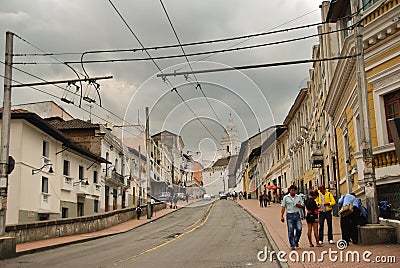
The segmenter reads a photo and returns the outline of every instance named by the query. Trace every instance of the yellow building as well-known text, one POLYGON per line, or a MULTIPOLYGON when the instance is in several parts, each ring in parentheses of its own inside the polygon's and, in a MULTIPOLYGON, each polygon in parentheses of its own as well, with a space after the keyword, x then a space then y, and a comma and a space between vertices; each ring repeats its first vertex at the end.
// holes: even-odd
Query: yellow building
MULTIPOLYGON (((400 205, 398 195, 400 187, 400 171, 393 141, 388 125, 388 119, 399 117, 400 93, 400 25, 398 21, 400 14, 400 0, 390 1, 373 1, 369 4, 364 5, 361 14, 363 39, 364 61, 366 79, 370 132, 376 179, 379 200, 387 200, 396 206, 400 205)), ((346 58, 356 54, 354 30, 352 26, 357 22, 355 17, 350 15, 356 13, 350 0, 338 0, 333 2, 324 2, 322 6, 323 19, 328 22, 321 31, 325 33, 334 29, 341 30, 325 36, 320 45, 327 52, 320 57, 338 56, 344 58, 325 65, 324 71, 328 78, 329 88, 324 106, 330 126, 334 129, 334 142, 336 146, 337 172, 340 194, 354 192, 363 199, 364 193, 364 161, 362 148, 361 131, 362 122, 361 110, 367 108, 359 101, 356 65, 356 57, 346 58)))

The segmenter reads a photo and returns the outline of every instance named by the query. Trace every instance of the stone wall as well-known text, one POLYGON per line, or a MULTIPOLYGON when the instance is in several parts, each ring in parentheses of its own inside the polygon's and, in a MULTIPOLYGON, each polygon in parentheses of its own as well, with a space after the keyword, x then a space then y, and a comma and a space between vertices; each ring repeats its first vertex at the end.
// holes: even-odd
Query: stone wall
MULTIPOLYGON (((9 225, 6 226, 6 236, 15 237, 17 244, 27 242, 65 236, 83 234, 102 230, 123 222, 136 218, 135 208, 127 208, 99 214, 74 218, 70 218, 44 221, 38 221, 29 223, 9 225)), ((158 203, 154 206, 156 211, 166 208, 166 203, 158 203)), ((142 215, 146 215, 147 211, 147 207, 142 205, 142 215)))
POLYGON ((397 241, 397 243, 400 243, 400 221, 398 220, 386 219, 380 218, 380 224, 388 226, 391 226, 395 228, 395 233, 397 241))

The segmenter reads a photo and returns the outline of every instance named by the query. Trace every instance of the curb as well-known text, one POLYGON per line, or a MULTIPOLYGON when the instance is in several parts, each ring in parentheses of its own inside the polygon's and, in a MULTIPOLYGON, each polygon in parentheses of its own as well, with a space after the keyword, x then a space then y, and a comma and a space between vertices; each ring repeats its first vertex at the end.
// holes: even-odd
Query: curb
MULTIPOLYGON (((248 210, 239 203, 236 202, 239 206, 243 208, 244 210, 261 224, 264 232, 266 236, 268 241, 275 252, 279 252, 280 250, 276 244, 272 237, 268 231, 264 222, 255 215, 248 210)), ((289 268, 289 266, 288 264, 284 262, 281 262, 277 259, 274 260, 280 267, 285 268, 289 268)))

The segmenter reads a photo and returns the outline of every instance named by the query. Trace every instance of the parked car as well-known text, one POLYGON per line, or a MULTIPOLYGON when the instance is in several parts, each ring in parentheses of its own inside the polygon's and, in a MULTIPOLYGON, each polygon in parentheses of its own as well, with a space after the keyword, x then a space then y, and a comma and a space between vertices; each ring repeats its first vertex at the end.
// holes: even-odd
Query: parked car
POLYGON ((206 194, 203 195, 203 200, 211 200, 211 195, 206 193, 206 194))

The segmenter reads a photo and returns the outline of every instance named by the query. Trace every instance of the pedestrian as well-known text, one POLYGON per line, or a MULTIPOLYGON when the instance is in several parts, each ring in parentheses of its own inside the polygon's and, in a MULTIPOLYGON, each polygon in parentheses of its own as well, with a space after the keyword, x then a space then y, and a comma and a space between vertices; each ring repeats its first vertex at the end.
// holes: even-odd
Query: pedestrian
POLYGON ((348 205, 352 205, 352 210, 347 213, 340 213, 340 224, 343 241, 344 239, 349 245, 350 239, 354 245, 358 243, 358 225, 362 225, 364 220, 367 216, 367 212, 359 199, 355 197, 354 193, 350 194, 345 194, 339 199, 338 204, 339 208, 341 208, 348 205))
POLYGON ((316 190, 310 190, 309 195, 309 199, 308 197, 305 201, 306 215, 306 220, 308 228, 308 230, 307 234, 310 245, 310 247, 314 247, 314 245, 312 242, 312 233, 313 231, 314 235, 316 242, 316 246, 318 247, 323 245, 319 243, 318 232, 318 207, 315 201, 315 200, 318 196, 318 191, 316 190))
POLYGON ((272 196, 271 195, 271 191, 268 191, 268 197, 267 195, 268 201, 268 205, 271 205, 272 196))
POLYGON ((286 209, 286 216, 288 231, 288 236, 291 249, 293 250, 297 247, 299 247, 299 241, 301 236, 302 228, 302 223, 300 217, 300 211, 304 206, 302 198, 296 194, 297 187, 294 185, 289 186, 289 194, 283 197, 281 205, 281 222, 284 222, 284 214, 286 209), (296 230, 296 233, 293 232, 296 230))
POLYGON ((169 197, 170 208, 172 209, 173 205, 173 197, 171 194, 169 197))
POLYGON ((186 193, 185 197, 187 204, 189 199, 189 194, 187 193, 186 193))
POLYGON ((318 197, 316 198, 316 202, 319 207, 319 243, 323 245, 324 231, 324 224, 326 219, 328 230, 328 238, 329 244, 333 244, 334 243, 333 239, 332 220, 332 208, 336 203, 336 202, 332 194, 327 190, 326 189, 324 185, 323 184, 319 186, 318 197))
POLYGON ((263 207, 264 203, 263 202, 263 196, 261 192, 259 195, 259 203, 260 207, 263 207))
POLYGON ((150 201, 151 216, 153 216, 154 211, 155 201, 152 197, 150 201))
POLYGON ((177 209, 177 205, 178 199, 177 194, 174 194, 173 201, 173 208, 176 209, 177 209))
POLYGON ((265 191, 262 196, 263 203, 264 207, 267 207, 267 195, 265 191))
POLYGON ((140 220, 140 215, 141 217, 142 210, 139 204, 136 208, 137 219, 140 220))
MULTIPOLYGON (((304 220, 306 215, 305 212, 305 208, 304 208, 300 210, 300 216, 301 220, 304 220)), ((306 199, 307 199, 305 194, 301 192, 299 192, 299 195, 303 200, 304 203, 306 199)))

